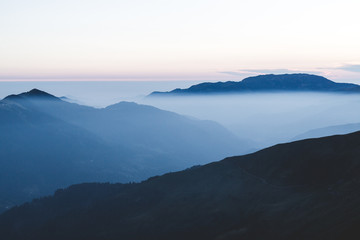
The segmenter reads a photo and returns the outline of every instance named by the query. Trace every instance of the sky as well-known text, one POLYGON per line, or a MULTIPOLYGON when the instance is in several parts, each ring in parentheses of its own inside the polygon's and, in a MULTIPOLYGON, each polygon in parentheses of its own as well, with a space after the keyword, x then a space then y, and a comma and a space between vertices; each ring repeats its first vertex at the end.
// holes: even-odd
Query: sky
POLYGON ((240 80, 247 76, 260 74, 304 72, 322 75, 336 81, 344 81, 360 83, 360 32, 357 27, 360 22, 360 0, 215 0, 19 0, 0 0, 0 81, 24 79, 33 80, 122 80, 131 81, 202 80, 211 81, 240 80))

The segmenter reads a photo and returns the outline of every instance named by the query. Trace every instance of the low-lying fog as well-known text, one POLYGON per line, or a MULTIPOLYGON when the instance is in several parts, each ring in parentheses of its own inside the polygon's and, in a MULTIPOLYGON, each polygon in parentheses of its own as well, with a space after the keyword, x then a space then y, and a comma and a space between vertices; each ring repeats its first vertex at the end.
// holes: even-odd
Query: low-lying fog
POLYGON ((360 95, 354 94, 296 93, 253 93, 251 94, 225 95, 195 96, 187 97, 166 97, 146 98, 141 100, 140 103, 152 105, 157 107, 202 119, 208 119, 216 121, 220 123, 242 138, 253 140, 258 144, 257 147, 263 147, 282 142, 290 141, 297 135, 301 134, 309 130, 328 126, 360 122, 360 95))
POLYGON ((256 142, 255 147, 259 148, 291 140, 296 136, 309 130, 336 125, 352 123, 360 123, 360 94, 336 94, 314 93, 260 93, 229 95, 218 95, 178 97, 169 97, 145 98, 153 91, 168 91, 178 87, 185 88, 197 82, 189 82, 179 81, 177 82, 0 82, 0 97, 27 91, 33 88, 38 88, 60 97, 65 96, 78 103, 98 107, 103 107, 121 101, 133 101, 139 103, 151 105, 156 107, 201 119, 214 120, 226 127, 241 138, 256 142))
POLYGON ((59 97, 66 97, 80 104, 98 107, 104 107, 122 101, 136 101, 148 95, 153 91, 169 91, 175 88, 187 88, 194 84, 200 83, 197 81, 69 81, 71 80, 63 81, 8 81, 0 82, 0 99, 1 99, 11 94, 16 94, 36 88, 59 97))

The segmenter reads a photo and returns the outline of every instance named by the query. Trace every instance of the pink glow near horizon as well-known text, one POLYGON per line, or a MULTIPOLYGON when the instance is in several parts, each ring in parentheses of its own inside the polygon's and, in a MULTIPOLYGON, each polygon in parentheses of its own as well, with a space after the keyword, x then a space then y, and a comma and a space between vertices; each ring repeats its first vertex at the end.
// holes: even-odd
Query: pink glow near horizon
POLYGON ((92 81, 96 80, 117 81, 215 81, 240 80, 248 76, 268 73, 288 72, 303 72, 316 73, 337 81, 357 81, 360 77, 360 34, 358 30, 360 1, 354 0, 304 0, 300 1, 275 0, 271 1, 261 0, 245 1, 231 0, 217 1, 213 0, 151 1, 121 1, 113 0, 95 1, 79 1, 5 0, 0 2, 0 29, 2 34, 0 49, 0 81, 36 80, 41 81, 92 81))

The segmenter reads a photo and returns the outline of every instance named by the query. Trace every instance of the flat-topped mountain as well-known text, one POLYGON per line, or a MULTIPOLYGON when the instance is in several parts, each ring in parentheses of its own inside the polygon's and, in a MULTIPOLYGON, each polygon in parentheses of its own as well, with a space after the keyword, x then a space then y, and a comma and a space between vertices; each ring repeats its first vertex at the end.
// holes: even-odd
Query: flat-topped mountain
POLYGON ((256 92, 266 92, 289 91, 307 91, 330 92, 360 93, 360 85, 345 83, 337 83, 320 76, 308 74, 283 74, 279 75, 269 74, 245 78, 245 79, 239 82, 230 81, 226 82, 206 83, 197 84, 185 89, 176 89, 169 92, 153 92, 150 96, 174 95, 191 94, 216 94, 233 93, 256 92))
POLYGON ((231 155, 246 153, 249 149, 247 142, 240 140, 223 127, 215 122, 192 119, 172 112, 165 111, 149 106, 126 102, 121 102, 105 108, 99 109, 66 102, 50 94, 35 89, 25 93, 9 96, 0 101, 0 211, 15 205, 52 192, 59 187, 65 187, 76 183, 100 181, 105 182, 126 182, 143 180, 153 175, 179 170, 198 164, 204 164, 231 155))
POLYGON ((222 161, 190 169, 153 178, 138 184, 83 184, 56 191, 55 196, 43 198, 10 210, 0 216, 0 236, 5 239, 13 240, 72 239, 80 240, 84 239, 158 239, 207 239, 211 240, 250 239, 360 239, 360 233, 360 150, 360 132, 347 135, 306 140, 274 146, 249 155, 228 158, 222 161))

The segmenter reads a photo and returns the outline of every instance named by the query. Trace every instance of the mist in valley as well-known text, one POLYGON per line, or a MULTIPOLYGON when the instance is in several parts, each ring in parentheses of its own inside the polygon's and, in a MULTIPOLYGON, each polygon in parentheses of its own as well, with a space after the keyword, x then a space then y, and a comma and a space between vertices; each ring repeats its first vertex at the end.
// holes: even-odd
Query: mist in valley
MULTIPOLYGON (((356 94, 328 94, 311 92, 263 93, 253 93, 226 95, 204 95, 157 97, 146 97, 161 82, 151 83, 139 89, 140 83, 108 83, 99 88, 97 83, 82 82, 84 83, 38 83, 42 89, 50 89, 55 96, 36 90, 8 97, 0 102, 0 117, 2 137, 0 141, 1 177, 0 192, 7 193, 9 188, 17 189, 0 200, 0 212, 10 206, 51 192, 60 187, 64 187, 75 183, 99 181, 121 182, 140 181, 152 176, 189 168, 193 166, 221 160, 226 157, 250 153, 275 144, 313 137, 318 137, 351 132, 359 130, 360 116, 360 96, 356 94), (65 89, 70 85, 75 86, 71 90, 71 98, 57 98, 66 95, 65 89), (12 181, 11 174, 22 176, 17 182, 12 181), (128 100, 124 102, 117 99, 128 100)), ((172 84, 164 84, 162 89, 169 88, 172 84)), ((11 86, 16 90, 16 83, 11 86)))
POLYGON ((191 85, 199 83, 199 81, 80 81, 76 79, 68 79, 65 81, 49 81, 0 81, 0 99, 4 98, 9 95, 28 91, 34 88, 50 93, 58 97, 64 97, 68 100, 82 105, 93 106, 91 107, 102 108, 123 101, 138 101, 145 97, 153 91, 157 90, 162 91, 169 91, 177 87, 186 88, 191 86, 191 85))
MULTIPOLYGON (((62 100, 93 107, 102 108, 123 101, 128 101, 152 106, 202 120, 211 120, 217 122, 225 127, 241 139, 246 140, 252 145, 253 149, 258 149, 279 143, 297 140, 298 136, 313 130, 335 126, 351 124, 360 122, 360 114, 358 110, 360 105, 360 95, 352 94, 308 92, 268 93, 252 93, 213 95, 173 96, 147 97, 152 91, 169 91, 175 88, 186 88, 197 82, 193 81, 172 81, 122 82, 91 82, 87 81, 79 82, 62 82, 0 82, 0 97, 4 97, 10 94, 23 92, 35 87, 60 97, 67 97, 62 100)), ((350 128, 345 133, 356 129, 355 125, 350 128)), ((329 130, 330 134, 337 131, 329 130)), ((327 136, 327 130, 322 134, 327 136)))
POLYGON ((0 131, 2 135, 0 142, 0 212, 15 205, 51 193, 57 189, 84 182, 138 182, 153 176, 181 170, 197 165, 201 165, 220 160, 228 156, 239 155, 251 152, 252 148, 247 141, 238 138, 228 130, 216 122, 199 120, 149 106, 128 102, 120 102, 104 108, 96 108, 69 102, 38 89, 34 89, 23 93, 10 95, 0 101, 0 131))
POLYGON ((256 148, 262 148, 279 143, 291 141, 298 135, 302 134, 310 130, 332 126, 360 122, 360 96, 357 94, 335 94, 310 92, 308 93, 291 92, 287 93, 257 93, 226 95, 205 95, 189 96, 149 97, 141 99, 140 102, 146 104, 155 106, 159 108, 202 119, 207 119, 215 121, 223 125, 242 139, 246 139, 252 142, 256 148))
POLYGON ((360 239, 360 86, 360 31, 356 31, 360 22, 360 1, 353 0, 315 1, 235 1, 184 1, 46 1, 2 0, 0 4, 1 21, 0 72, 0 240, 185 240, 323 239, 338 240, 360 239))

